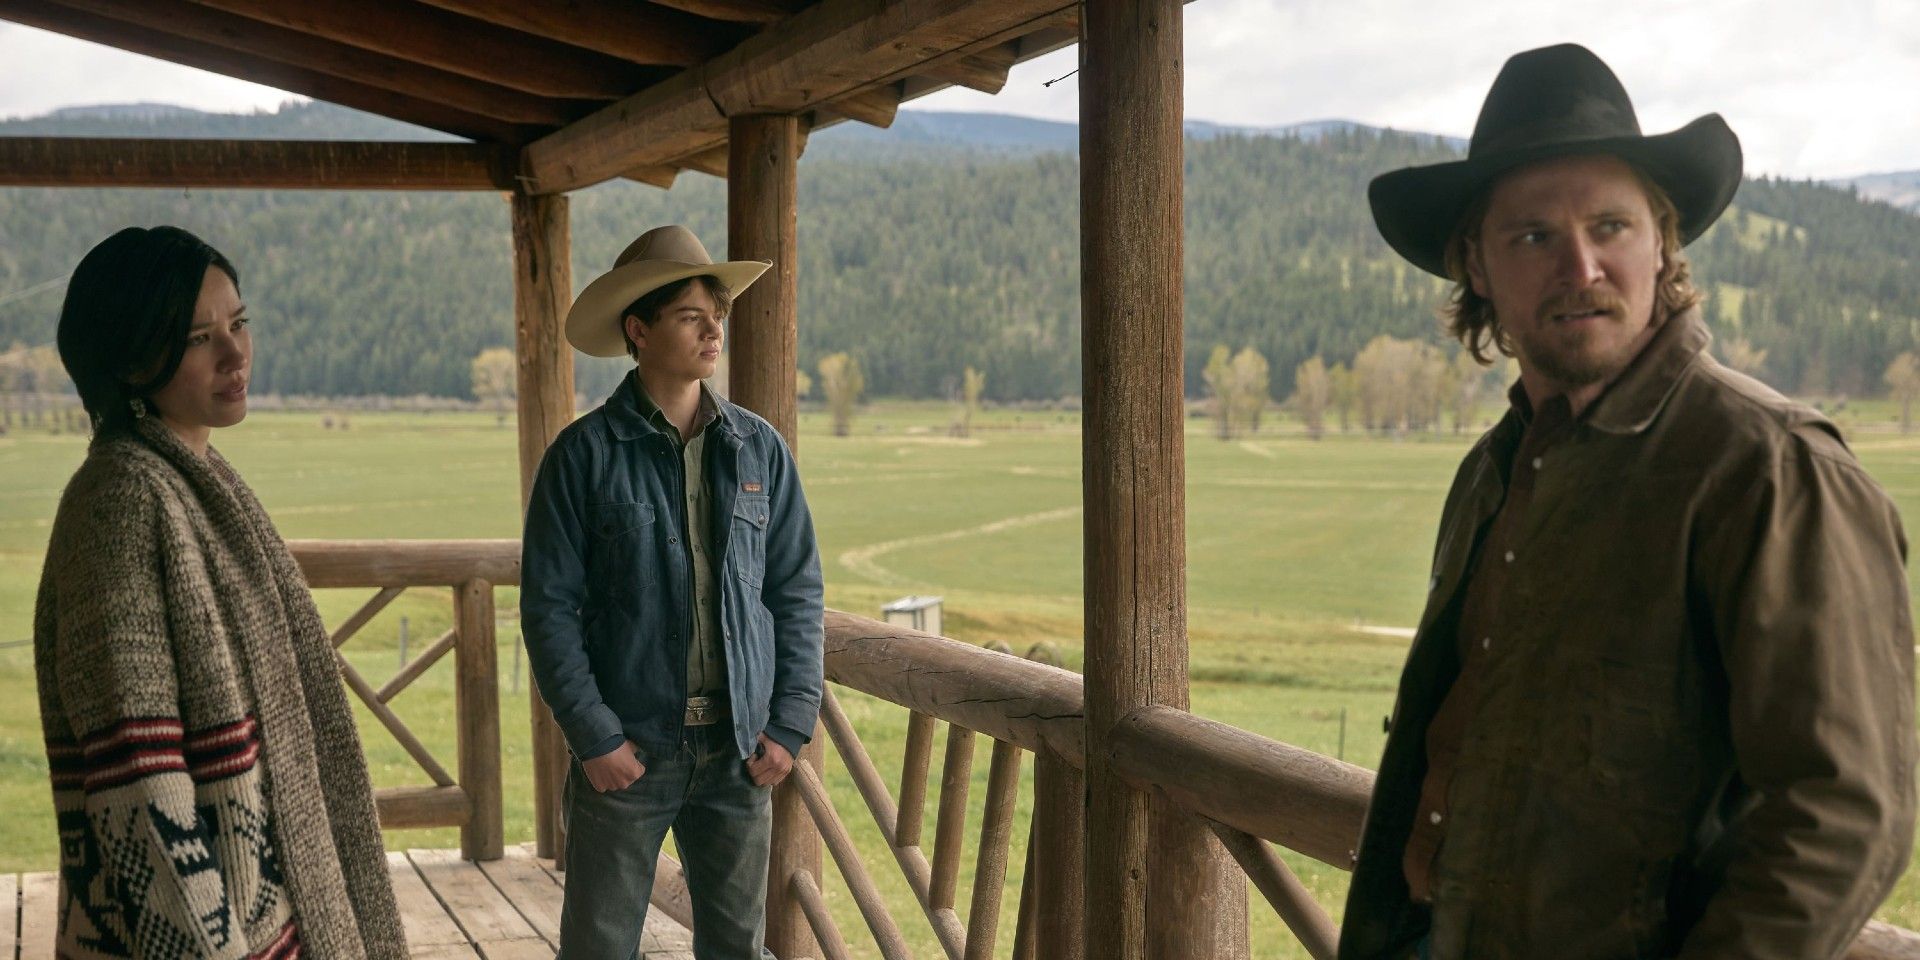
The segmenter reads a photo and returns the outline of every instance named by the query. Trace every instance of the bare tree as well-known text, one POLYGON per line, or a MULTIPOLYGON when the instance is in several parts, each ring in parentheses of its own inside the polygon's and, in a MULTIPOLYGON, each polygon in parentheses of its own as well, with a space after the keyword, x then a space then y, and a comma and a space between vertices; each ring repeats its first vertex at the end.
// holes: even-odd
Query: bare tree
POLYGON ((1338 415, 1340 429, 1343 434, 1351 429, 1351 416, 1358 397, 1356 379, 1352 371, 1343 363, 1336 363, 1328 371, 1330 402, 1338 415))
POLYGON ((1333 393, 1333 382, 1326 365, 1318 354, 1297 365, 1295 376, 1295 391, 1290 403, 1302 420, 1310 439, 1320 439, 1325 433, 1325 414, 1333 393))
POLYGON ((1237 423, 1243 431, 1249 434, 1257 434, 1262 413, 1271 400, 1270 391, 1270 368, 1265 356, 1249 345, 1234 355, 1231 366, 1234 385, 1234 403, 1237 423))
POLYGON ((497 417, 497 425, 504 426, 508 409, 517 394, 517 367, 514 352, 508 348, 497 347, 484 350, 474 358, 471 364, 471 386, 476 399, 495 410, 497 417))
POLYGON ((1901 430, 1903 434, 1911 431, 1911 413, 1914 401, 1920 394, 1920 360, 1909 350, 1897 356, 1884 373, 1884 379, 1893 396, 1901 405, 1901 430))
POLYGON ((969 436, 974 415, 978 411, 986 377, 984 373, 969 365, 964 371, 962 389, 962 413, 956 433, 963 437, 969 436))
POLYGON ((845 352, 838 352, 822 358, 818 365, 822 385, 832 417, 834 435, 849 436, 854 411, 865 385, 858 359, 845 352))
POLYGON ((804 370, 795 369, 796 400, 804 400, 811 394, 813 386, 813 378, 804 370))
POLYGON ((1217 422, 1217 437, 1222 440, 1229 439, 1232 433, 1233 421, 1234 381, 1230 348, 1221 343, 1215 346, 1203 371, 1203 376, 1213 398, 1213 413, 1217 422))
POLYGON ((1763 370, 1768 354, 1768 350, 1756 348, 1749 340, 1742 336, 1736 336, 1726 341, 1722 347, 1723 359, 1727 366, 1741 373, 1758 378, 1763 370))

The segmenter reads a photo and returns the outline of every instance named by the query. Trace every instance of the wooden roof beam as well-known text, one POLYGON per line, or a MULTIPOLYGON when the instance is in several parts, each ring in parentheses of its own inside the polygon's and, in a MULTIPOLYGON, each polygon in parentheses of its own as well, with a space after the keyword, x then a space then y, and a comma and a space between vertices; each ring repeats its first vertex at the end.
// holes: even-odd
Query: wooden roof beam
POLYGON ((566 3, 527 2, 523 0, 423 0, 430 5, 502 27, 596 51, 635 63, 683 66, 705 60, 736 43, 746 32, 730 24, 718 24, 677 10, 625 0, 572 0, 566 3))
POLYGON ((654 6, 670 8, 708 19, 759 24, 776 22, 793 14, 801 4, 798 0, 654 0, 654 6))
POLYGON ((609 99, 629 94, 657 76, 634 64, 413 3, 288 0, 194 0, 199 3, 240 16, 397 57, 541 96, 586 99, 609 99))
POLYGON ((505 121, 559 127, 589 111, 584 104, 544 98, 426 66, 219 11, 181 0, 144 0, 140 4, 110 0, 51 0, 55 5, 163 33, 270 59, 293 67, 315 71, 505 121))
POLYGON ((623 178, 663 189, 671 188, 680 170, 672 165, 638 167, 623 174, 623 178))
POLYGON ((998 56, 966 55, 927 64, 919 69, 919 74, 943 83, 961 86, 989 94, 997 94, 1005 85, 1015 57, 1010 52, 1003 58, 998 56))
POLYGON ((673 163, 680 168, 692 170, 722 179, 727 179, 729 167, 729 151, 727 143, 722 144, 676 160, 673 163))
POLYGON ((194 139, 134 139, 83 137, 0 137, 0 186, 327 189, 496 190, 511 189, 512 159, 508 148, 481 144, 377 141, 281 141, 194 139))
POLYGON ((871 0, 825 0, 787 19, 780 30, 761 32, 702 65, 694 67, 528 145, 522 157, 529 190, 542 193, 572 190, 617 176, 636 166, 671 162, 725 138, 730 115, 758 113, 800 113, 884 80, 903 79, 928 60, 974 45, 983 37, 997 37, 996 44, 1049 25, 1072 4, 1061 0, 897 0, 877 6, 871 0))
POLYGON ((533 138, 539 128, 512 123, 252 55, 70 10, 42 0, 0 0, 0 18, 179 64, 231 76, 470 139, 519 144, 533 138))
POLYGON ((845 118, 883 128, 890 127, 896 118, 901 99, 899 84, 889 84, 884 86, 861 91, 838 98, 821 105, 821 109, 845 118))

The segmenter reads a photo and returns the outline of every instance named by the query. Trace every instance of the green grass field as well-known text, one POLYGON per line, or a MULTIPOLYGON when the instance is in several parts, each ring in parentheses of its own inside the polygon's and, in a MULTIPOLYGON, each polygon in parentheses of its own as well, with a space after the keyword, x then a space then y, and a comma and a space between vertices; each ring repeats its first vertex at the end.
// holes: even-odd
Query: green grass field
MULTIPOLYGON (((1460 436, 1308 441, 1275 416, 1257 438, 1224 442, 1209 437, 1205 421, 1191 421, 1187 444, 1190 626, 1194 710, 1212 718, 1371 767, 1407 641, 1357 626, 1411 627, 1419 612, 1434 527, 1447 483, 1468 441, 1460 436)), ((1073 413, 988 411, 971 439, 946 436, 953 409, 939 404, 893 404, 866 411, 849 438, 831 437, 823 414, 803 413, 800 458, 821 541, 830 606, 872 616, 888 600, 916 592, 945 596, 945 633, 974 643, 1053 644, 1069 668, 1081 663, 1079 432, 1073 413)), ((288 538, 453 538, 518 536, 516 437, 487 414, 350 414, 351 429, 323 429, 319 413, 261 413, 214 441, 249 479, 288 538)), ((41 558, 60 489, 84 452, 84 438, 18 429, 0 440, 0 644, 28 638, 41 558)), ((51 869, 57 858, 28 648, 0 647, 0 871, 51 869)), ((498 599, 509 843, 532 838, 526 681, 517 653, 516 595, 503 588, 498 599)), ((452 607, 447 590, 414 589, 348 643, 348 657, 377 686, 397 668, 401 617, 417 650, 448 627, 452 607)), ((1889 426, 1897 410, 1856 402, 1840 415, 1864 461, 1911 517, 1920 516, 1920 437, 1902 437, 1889 426)), ((920 957, 939 950, 839 761, 829 757, 829 787, 920 957)), ((394 706, 448 768, 455 762, 451 657, 395 700, 394 706)), ((886 779, 897 786, 906 715, 897 707, 843 689, 841 698, 886 779)), ((428 779, 368 714, 361 716, 377 785, 424 785, 428 779)), ((1256 958, 1304 957, 1256 893, 1251 908, 1256 958)), ((1289 856, 1309 886, 1337 917, 1346 874, 1289 856)), ((1920 876, 1911 872, 1879 915, 1890 922, 1920 927, 1920 876)), ((1001 928, 1001 955, 1011 941, 1028 803, 1022 799, 1001 928)), ((857 946, 867 939, 858 912, 829 867, 828 895, 842 929, 857 946)), ((971 874, 987 765, 984 743, 975 762, 974 817, 962 877, 971 874)), ((456 831, 393 831, 389 846, 457 846, 456 831)), ((322 591, 318 600, 330 623, 340 621, 370 592, 322 591)))

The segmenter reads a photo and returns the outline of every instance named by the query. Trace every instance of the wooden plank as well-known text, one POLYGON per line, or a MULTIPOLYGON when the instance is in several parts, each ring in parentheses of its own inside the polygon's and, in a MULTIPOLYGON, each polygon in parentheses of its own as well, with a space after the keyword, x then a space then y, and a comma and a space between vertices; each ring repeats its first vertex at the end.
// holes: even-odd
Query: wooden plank
POLYGON ((71 137, 0 137, 0 186, 323 189, 496 190, 508 175, 509 163, 501 149, 479 144, 337 141, 277 141, 71 137))
POLYGON ((780 29, 763 31, 713 59, 603 109, 529 145, 522 166, 534 193, 562 192, 609 179, 635 167, 673 161, 727 136, 728 117, 752 114, 799 114, 985 37, 1020 28, 1073 5, 1059 0, 908 0, 880 5, 864 0, 825 0, 784 20, 780 29))
POLYGON ((705 18, 748 23, 772 23, 789 16, 803 4, 805 0, 653 0, 656 6, 672 8, 705 18))
POLYGON ((702 149, 673 161, 675 165, 726 180, 729 175, 730 152, 727 144, 723 143, 717 146, 702 149))
POLYGON ((588 111, 592 105, 535 96, 513 89, 242 17, 182 0, 143 0, 138 5, 111 0, 56 0, 61 6, 113 20, 271 60, 506 121, 557 127, 588 111))
POLYGON ((19 951, 22 958, 50 958, 54 956, 57 929, 59 877, 54 873, 32 873, 21 876, 19 951))
POLYGON ((456 703, 459 782, 472 804, 472 815, 462 829, 462 856, 469 860, 497 860, 503 852, 503 800, 498 663, 496 643, 494 594, 492 584, 477 578, 456 587, 456 625, 459 635, 456 650, 456 703))
POLYGON ((228 13, 396 57, 536 95, 561 98, 605 99, 627 95, 659 74, 615 58, 506 29, 424 5, 369 2, 312 3, 307 0, 195 0, 228 13))
MULTIPOLYGON (((420 956, 423 948, 447 945, 467 946, 470 942, 403 852, 390 851, 386 854, 390 877, 403 923, 403 931, 415 957, 420 956)), ((474 956, 470 950, 463 956, 474 956)))
POLYGON ((519 949, 511 946, 512 942, 533 940, 545 949, 547 943, 489 880, 474 863, 464 860, 453 850, 409 849, 407 856, 436 897, 446 906, 448 912, 464 934, 478 947, 484 956, 519 955, 519 949))
POLYGON ((477 577, 499 586, 518 586, 520 577, 520 542, 516 539, 472 539, 464 540, 292 540, 287 543, 311 588, 435 585, 452 586, 477 577))
POLYGON ((382 788, 376 791, 376 804, 383 829, 462 826, 472 817, 472 806, 464 789, 458 786, 382 788))
POLYGON ((423 0, 433 6, 519 32, 592 50, 635 63, 680 66, 701 62, 738 42, 747 32, 731 24, 717 23, 660 5, 631 3, 626 0, 571 0, 565 3, 528 3, 523 0, 423 0))
POLYGON ((11 960, 17 956, 19 911, 19 876, 10 874, 0 874, 0 960, 11 960))
POLYGON ((557 947, 559 942, 559 924, 565 890, 540 865, 526 845, 507 846, 501 859, 481 862, 478 866, 505 898, 511 902, 537 933, 551 945, 557 947))
POLYGON ((883 128, 890 127, 896 117, 901 100, 900 85, 891 83, 849 94, 822 105, 822 109, 856 121, 883 128))
POLYGON ((0 18, 152 57, 261 84, 475 140, 517 144, 531 139, 543 128, 509 122, 248 53, 77 12, 43 0, 0 0, 0 18))
POLYGON ((409 943, 409 960, 476 960, 480 956, 471 945, 465 943, 424 945, 409 943))
MULTIPOLYGON (((573 354, 563 335, 563 322, 572 298, 569 201, 565 196, 539 197, 516 191, 510 201, 514 270, 515 349, 517 372, 517 426, 521 505, 524 512, 541 459, 553 439, 574 419, 573 354)), ((535 834, 539 855, 550 858, 563 855, 560 800, 569 759, 564 737, 534 683, 528 683, 533 773, 535 834)), ((517 577, 518 542, 512 542, 517 577)))

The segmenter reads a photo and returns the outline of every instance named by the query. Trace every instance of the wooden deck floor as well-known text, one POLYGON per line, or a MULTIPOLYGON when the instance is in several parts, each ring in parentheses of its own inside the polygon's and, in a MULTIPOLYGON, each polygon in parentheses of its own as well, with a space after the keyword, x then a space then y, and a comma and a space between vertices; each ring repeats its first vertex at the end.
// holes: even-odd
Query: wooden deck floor
MULTIPOLYGON (((552 862, 536 859, 527 847, 508 847, 502 860, 477 864, 459 859, 458 851, 417 849, 387 854, 412 958, 419 960, 549 960, 554 956, 565 874, 552 871, 552 862)), ((0 874, 0 960, 52 960, 58 880, 52 872, 20 875, 0 874)), ((692 960, 690 932, 654 910, 649 913, 640 960, 692 960)))

